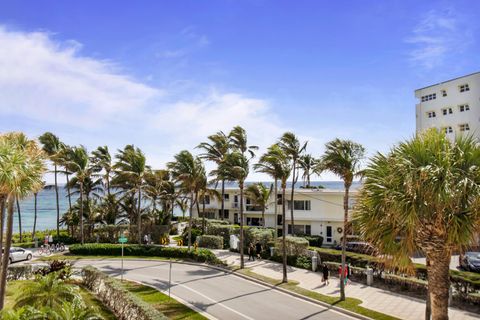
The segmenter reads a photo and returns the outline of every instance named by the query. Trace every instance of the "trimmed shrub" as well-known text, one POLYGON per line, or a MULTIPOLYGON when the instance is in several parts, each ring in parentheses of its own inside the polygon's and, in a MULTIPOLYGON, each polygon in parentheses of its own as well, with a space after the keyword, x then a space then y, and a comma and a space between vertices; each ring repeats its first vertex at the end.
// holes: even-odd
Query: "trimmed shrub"
POLYGON ((211 224, 207 226, 206 230, 206 234, 208 235, 219 236, 223 238, 223 245, 224 249, 229 247, 230 235, 232 234, 233 228, 231 225, 219 224, 211 224))
POLYGON ((205 235, 201 236, 198 236, 196 239, 197 242, 199 247, 203 248, 218 249, 223 249, 224 241, 223 237, 219 236, 209 235, 205 235))
MULTIPOLYGON (((199 262, 205 262, 215 264, 223 264, 210 250, 206 249, 188 250, 187 248, 169 247, 154 246, 133 244, 124 245, 124 256, 140 256, 159 257, 183 259, 187 259, 199 262)), ((121 244, 76 244, 69 247, 70 253, 77 255, 86 255, 109 256, 121 256, 121 244)))
MULTIPOLYGON (((310 257, 303 255, 299 255, 301 256, 287 256, 287 265, 295 267, 304 269, 311 270, 312 266, 310 257)), ((269 258, 269 259, 276 262, 283 263, 283 259, 281 255, 275 255, 269 258)))
POLYGON ((168 318, 152 306, 124 288, 119 281, 108 276, 104 273, 90 266, 88 266, 82 269, 83 282, 87 288, 94 292, 99 299, 116 315, 118 319, 160 320, 167 320, 168 318))
POLYGON ((317 247, 321 247, 323 244, 323 240, 324 240, 322 236, 310 236, 306 235, 308 236, 302 236, 309 242, 309 246, 317 247))
MULTIPOLYGON (((197 236, 203 235, 202 234, 202 230, 198 228, 196 228, 192 226, 191 235, 191 240, 192 246, 194 242, 195 243, 197 236)), ((184 245, 187 245, 188 243, 188 225, 184 230, 182 234, 183 241, 184 245)))
POLYGON ((273 241, 274 237, 274 229, 264 228, 249 227, 246 231, 245 234, 245 246, 248 247, 248 244, 251 243, 255 244, 259 242, 262 245, 263 251, 268 251, 268 244, 273 241))
MULTIPOLYGON (((304 254, 308 248, 308 241, 304 238, 287 236, 286 239, 286 251, 288 256, 299 256, 304 254)), ((276 244, 276 248, 278 248, 278 252, 280 253, 282 252, 283 244, 282 238, 278 237, 276 244)))

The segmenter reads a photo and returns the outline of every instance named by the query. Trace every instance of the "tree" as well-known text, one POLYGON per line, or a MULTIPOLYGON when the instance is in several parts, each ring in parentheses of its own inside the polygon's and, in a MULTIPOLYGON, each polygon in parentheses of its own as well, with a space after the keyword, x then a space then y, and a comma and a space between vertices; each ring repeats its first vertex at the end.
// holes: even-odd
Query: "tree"
POLYGON ((162 224, 166 225, 169 224, 173 207, 174 197, 176 196, 174 183, 170 179, 170 173, 166 170, 148 170, 145 175, 144 192, 145 197, 150 200, 151 206, 152 207, 151 211, 154 217, 154 222, 157 224, 162 224), (160 204, 162 210, 158 210, 157 205, 160 204))
POLYGON ((92 164, 98 168, 95 170, 99 172, 103 170, 104 172, 103 178, 106 191, 109 196, 111 193, 110 179, 113 168, 112 159, 109 151, 108 146, 99 146, 96 150, 92 151, 92 156, 91 160, 92 164))
MULTIPOLYGON (((349 205, 349 191, 353 181, 354 177, 359 176, 360 172, 360 165, 365 153, 365 150, 363 146, 349 140, 340 140, 338 138, 327 143, 325 152, 321 159, 323 167, 340 177, 344 183, 344 201, 343 205, 344 209, 344 218, 342 244, 342 258, 341 264, 342 270, 345 270, 346 258, 345 250, 346 244, 346 228, 348 223, 349 205)), ((345 293, 344 272, 342 272, 340 276, 340 300, 345 301, 345 293)))
MULTIPOLYGON (((282 200, 282 247, 283 277, 282 282, 287 284, 287 264, 286 241, 286 208, 285 204, 286 194, 286 185, 292 169, 288 158, 284 151, 276 143, 269 148, 265 154, 261 156, 258 163, 254 165, 254 169, 258 172, 264 173, 269 175, 276 180, 274 181, 280 180, 281 184, 282 194, 281 202, 282 200)), ((277 198, 275 195, 275 205, 277 205, 277 198)))
POLYGON ((302 154, 305 150, 308 142, 305 142, 302 146, 301 144, 296 136, 291 132, 285 132, 278 142, 279 146, 284 152, 292 161, 292 176, 291 195, 290 199, 291 205, 291 232, 293 236, 295 235, 294 220, 294 193, 295 185, 298 179, 298 173, 296 172, 298 165, 298 161, 302 154))
POLYGON ((225 161, 221 164, 222 170, 229 173, 229 179, 227 180, 235 181, 238 183, 240 191, 240 229, 240 268, 243 269, 244 267, 244 208, 243 202, 244 194, 244 184, 247 177, 249 173, 249 160, 240 151, 234 151, 226 156, 225 161))
POLYGON ((229 151, 230 143, 229 138, 221 130, 215 134, 208 137, 209 142, 200 143, 197 147, 204 150, 204 153, 200 154, 200 158, 213 162, 217 165, 217 169, 212 171, 210 175, 216 176, 216 180, 221 182, 221 204, 220 219, 223 220, 225 215, 224 209, 225 199, 225 175, 218 170, 219 165, 225 160, 225 158, 229 151))
POLYGON ((174 156, 175 160, 166 164, 171 173, 173 180, 180 185, 181 191, 190 196, 189 224, 188 227, 188 248, 190 251, 191 243, 191 233, 193 214, 193 206, 195 202, 195 195, 199 182, 203 178, 204 168, 201 159, 198 157, 194 157, 188 150, 184 150, 174 156))
POLYGON ((480 145, 473 137, 459 137, 453 142, 442 132, 432 129, 396 146, 386 156, 379 153, 372 158, 364 173, 363 184, 356 206, 355 218, 361 234, 384 254, 392 259, 395 265, 406 267, 410 265, 410 256, 419 249, 426 255, 429 296, 431 303, 432 319, 448 319, 448 302, 450 282, 449 266, 452 250, 457 249, 461 250, 471 244, 474 237, 480 230, 480 145))
POLYGON ((272 192, 273 188, 273 184, 268 188, 262 183, 254 183, 256 184, 249 185, 245 191, 245 195, 252 201, 255 206, 259 207, 262 213, 262 225, 265 229, 265 212, 269 205, 272 192))
POLYGON ((302 176, 303 182, 304 187, 309 188, 311 185, 311 175, 315 173, 319 174, 318 169, 318 160, 313 157, 313 156, 309 154, 305 154, 300 157, 298 163, 303 172, 302 176))
POLYGON ((149 168, 146 164, 146 159, 144 153, 138 148, 136 148, 132 145, 127 145, 123 150, 119 150, 116 156, 117 161, 114 166, 117 182, 117 183, 121 183, 133 192, 137 191, 137 240, 140 245, 142 241, 141 212, 142 189, 145 174, 149 168))
POLYGON ((29 285, 22 294, 20 298, 16 301, 15 308, 26 306, 40 307, 45 306, 52 308, 56 308, 61 307, 64 302, 72 302, 76 300, 80 300, 81 298, 77 287, 66 283, 62 280, 58 279, 56 273, 51 273, 45 276, 37 276, 34 282, 29 285))
POLYGON ((57 223, 57 236, 61 235, 60 234, 59 228, 60 222, 60 214, 59 201, 58 184, 57 177, 58 171, 58 167, 61 161, 59 157, 64 146, 57 136, 49 132, 47 132, 42 135, 39 138, 40 143, 43 145, 43 151, 48 155, 50 160, 54 166, 54 182, 56 198, 57 223))
MULTIPOLYGON (((38 191, 42 186, 42 178, 46 169, 45 164, 45 155, 34 140, 29 140, 23 133, 7 133, 0 136, 0 193, 2 196, 2 207, 7 206, 7 221, 5 242, 3 246, 5 254, 0 255, 2 261, 1 265, 0 280, 0 310, 3 309, 4 303, 7 273, 7 269, 9 261, 9 253, 11 246, 13 230, 13 223, 14 205, 16 198, 22 199, 30 194, 38 191)), ((2 221, 2 231, 4 218, 3 215, 0 220, 2 221)))
POLYGON ((70 184, 71 186, 70 180, 70 176, 72 173, 70 168, 69 167, 70 158, 69 158, 71 154, 71 147, 67 145, 62 144, 61 149, 56 157, 57 163, 63 167, 64 167, 64 170, 58 172, 65 174, 66 179, 66 183, 67 195, 69 203, 69 208, 71 211, 72 207, 71 195, 70 184))
POLYGON ((217 191, 215 188, 210 188, 207 180, 207 176, 205 174, 203 178, 199 180, 198 191, 198 196, 199 200, 197 203, 197 211, 199 207, 199 202, 203 203, 202 204, 202 233, 205 233, 206 223, 205 219, 206 211, 205 206, 206 208, 206 202, 207 196, 210 200, 211 199, 219 200, 221 196, 217 191))
POLYGON ((19 231, 19 241, 22 242, 23 242, 22 225, 21 211, 20 207, 20 203, 18 197, 15 198, 15 199, 18 217, 19 231))

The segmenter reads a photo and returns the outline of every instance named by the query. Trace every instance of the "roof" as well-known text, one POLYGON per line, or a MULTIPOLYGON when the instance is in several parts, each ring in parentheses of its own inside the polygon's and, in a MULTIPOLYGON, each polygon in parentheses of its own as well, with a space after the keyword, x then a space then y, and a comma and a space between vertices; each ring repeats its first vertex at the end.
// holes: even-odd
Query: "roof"
POLYGON ((420 88, 415 90, 415 92, 421 90, 435 86, 443 84, 449 82, 457 80, 463 78, 478 74, 480 74, 480 71, 469 74, 444 81, 434 84, 424 87, 420 88))

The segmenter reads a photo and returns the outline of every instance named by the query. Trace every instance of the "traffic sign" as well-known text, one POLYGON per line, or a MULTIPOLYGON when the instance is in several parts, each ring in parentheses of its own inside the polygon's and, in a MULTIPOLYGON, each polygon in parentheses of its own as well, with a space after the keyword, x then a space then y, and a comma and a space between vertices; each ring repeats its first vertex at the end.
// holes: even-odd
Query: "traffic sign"
POLYGON ((125 237, 121 237, 118 239, 119 243, 127 243, 128 239, 125 237))

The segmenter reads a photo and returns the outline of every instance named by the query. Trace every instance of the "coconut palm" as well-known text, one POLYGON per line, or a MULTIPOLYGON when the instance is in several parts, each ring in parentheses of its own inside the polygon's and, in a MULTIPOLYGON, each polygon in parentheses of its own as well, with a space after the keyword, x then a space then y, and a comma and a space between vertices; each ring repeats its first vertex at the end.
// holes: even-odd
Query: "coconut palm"
POLYGON ((19 241, 22 242, 23 242, 22 225, 21 211, 20 207, 20 203, 18 197, 15 198, 17 212, 18 216, 19 232, 19 241))
POLYGON ((96 150, 92 151, 92 156, 91 161, 97 168, 98 173, 103 170, 104 172, 103 178, 106 191, 109 196, 111 193, 111 188, 110 184, 111 178, 111 172, 113 171, 113 167, 111 155, 109 151, 108 146, 99 146, 96 150))
POLYGON ((221 130, 215 134, 208 137, 209 142, 200 143, 197 147, 204 150, 204 152, 198 156, 201 158, 213 162, 217 165, 217 170, 214 170, 209 174, 215 176, 216 180, 221 182, 221 202, 220 219, 223 220, 224 219, 225 185, 225 176, 218 169, 220 163, 224 161, 227 154, 228 154, 230 145, 229 138, 221 130))
POLYGON ((188 200, 186 197, 182 197, 180 196, 176 199, 175 200, 175 206, 177 206, 182 211, 182 215, 183 221, 185 218, 185 214, 188 209, 188 200))
MULTIPOLYGON (((7 268, 9 260, 9 253, 11 246, 13 230, 13 225, 14 203, 17 198, 22 199, 30 194, 39 191, 42 185, 42 178, 46 169, 45 164, 45 155, 34 140, 29 140, 23 133, 7 133, 0 136, 0 193, 2 196, 3 208, 6 204, 7 210, 7 218, 5 242, 3 246, 5 254, 0 254, 1 259, 0 286, 0 310, 3 309, 7 274, 7 268)), ((4 218, 2 215, 2 231, 4 226, 3 225, 4 218)))
POLYGON ((142 195, 142 189, 145 174, 149 168, 146 164, 146 159, 144 153, 139 148, 135 148, 133 145, 127 145, 123 150, 119 150, 116 156, 117 161, 113 167, 115 172, 117 183, 127 187, 132 193, 137 192, 137 240, 140 245, 142 241, 141 212, 142 213, 141 205, 142 195))
POLYGON ((78 289, 78 287, 68 284, 62 280, 58 279, 56 273, 51 273, 45 276, 39 276, 25 289, 20 298, 16 301, 15 308, 26 306, 40 307, 45 306, 52 308, 56 308, 61 307, 64 302, 72 302, 81 299, 78 289))
POLYGON ((214 188, 210 188, 207 179, 206 175, 199 180, 198 190, 198 194, 197 211, 200 212, 199 209, 199 204, 201 201, 202 205, 202 233, 205 233, 206 223, 205 218, 206 212, 206 201, 207 197, 211 200, 213 199, 217 201, 221 199, 221 194, 214 188))
POLYGON ((61 149, 57 156, 55 157, 59 165, 60 165, 65 169, 61 171, 58 172, 65 174, 66 179, 66 183, 67 195, 69 204, 69 208, 71 211, 72 207, 71 193, 70 186, 70 176, 72 173, 69 167, 70 157, 70 156, 72 149, 70 146, 66 145, 62 145, 61 149))
POLYGON ((175 196, 175 190, 173 182, 170 179, 170 173, 166 170, 148 170, 145 176, 145 180, 143 188, 145 198, 149 199, 151 204, 152 209, 151 211, 154 216, 154 220, 156 224, 168 224, 171 217, 172 208, 174 199, 171 198, 175 196), (161 210, 158 210, 157 205, 161 204, 161 210))
POLYGON ((272 192, 273 188, 273 183, 269 188, 262 183, 255 183, 248 186, 245 192, 246 197, 250 199, 255 206, 259 207, 262 213, 262 225, 265 229, 265 212, 269 205, 272 192))
POLYGON ((299 167, 302 169, 303 173, 302 172, 303 185, 304 187, 309 188, 311 185, 311 175, 315 173, 319 175, 318 168, 319 170, 318 164, 318 160, 313 157, 313 156, 309 154, 305 154, 300 157, 298 161, 299 167))
POLYGON ((244 187, 245 181, 248 176, 249 172, 249 161, 244 154, 239 151, 234 151, 226 156, 225 161, 221 165, 221 170, 229 173, 228 180, 235 181, 238 183, 240 191, 240 206, 239 210, 240 216, 240 256, 240 268, 244 268, 244 212, 243 200, 244 196, 244 187))
MULTIPOLYGON (((342 244, 342 257, 341 262, 342 270, 345 270, 345 263, 346 258, 345 254, 346 238, 346 228, 348 223, 349 205, 349 191, 354 178, 360 174, 360 168, 361 160, 364 158, 365 150, 363 146, 350 140, 342 140, 338 139, 328 142, 325 146, 325 152, 321 159, 323 167, 340 177, 344 183, 344 201, 343 205, 344 209, 344 218, 342 244)), ((345 293, 344 272, 342 272, 340 276, 340 300, 345 300, 345 293)))
POLYGON ((292 176, 291 195, 290 199, 291 205, 291 232, 293 236, 295 235, 294 220, 294 199, 295 185, 298 179, 298 171, 297 173, 298 166, 298 162, 302 154, 305 150, 308 142, 306 142, 302 145, 299 140, 294 133, 290 132, 286 132, 279 140, 278 145, 291 160, 292 170, 292 176))
POLYGON ((248 145, 246 131, 240 126, 235 126, 230 132, 228 136, 229 140, 230 147, 245 156, 246 153, 248 153, 250 157, 248 158, 255 158, 255 151, 258 150, 258 146, 252 145, 248 145))
POLYGON ((57 179, 58 171, 58 166, 61 165, 61 160, 60 156, 63 149, 64 145, 57 136, 49 132, 47 132, 42 135, 39 138, 40 143, 43 145, 43 151, 48 155, 50 160, 54 166, 54 182, 56 198, 57 223, 56 225, 57 229, 57 237, 60 233, 59 227, 60 223, 60 213, 59 202, 58 183, 57 179))
MULTIPOLYGON (((282 247, 283 277, 282 282, 285 283, 288 281, 287 276, 287 265, 286 242, 286 192, 287 180, 291 173, 292 168, 288 157, 285 153, 283 149, 276 144, 275 144, 268 148, 267 153, 261 156, 258 163, 254 165, 254 169, 258 172, 264 173, 269 175, 276 180, 274 181, 280 180, 281 184, 282 194, 282 247)), ((275 205, 277 205, 277 199, 275 199, 275 205)))
POLYGON ((203 177, 205 170, 202 162, 199 157, 195 157, 188 151, 184 150, 174 156, 175 160, 166 164, 171 173, 173 179, 180 187, 183 193, 190 196, 189 202, 190 206, 189 211, 188 240, 188 248, 190 251, 191 243, 191 233, 193 214, 193 208, 195 201, 195 196, 199 183, 203 177))
POLYGON ((427 261, 428 286, 431 305, 432 319, 448 319, 448 302, 450 282, 449 271, 450 257, 453 249, 461 250, 471 244, 480 227, 480 145, 473 137, 459 137, 452 143, 442 131, 430 130, 396 146, 386 155, 378 154, 373 157, 364 173, 363 184, 356 207, 355 218, 361 235, 376 246, 387 256, 392 257, 394 265, 407 266, 413 253, 420 250, 426 255, 427 261))

